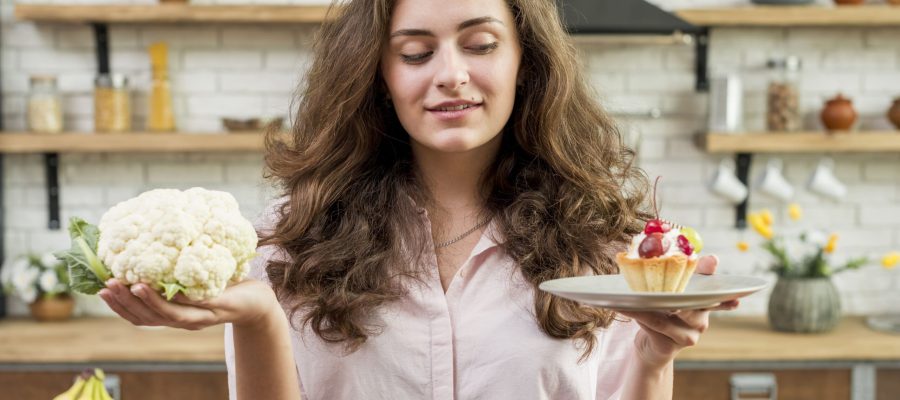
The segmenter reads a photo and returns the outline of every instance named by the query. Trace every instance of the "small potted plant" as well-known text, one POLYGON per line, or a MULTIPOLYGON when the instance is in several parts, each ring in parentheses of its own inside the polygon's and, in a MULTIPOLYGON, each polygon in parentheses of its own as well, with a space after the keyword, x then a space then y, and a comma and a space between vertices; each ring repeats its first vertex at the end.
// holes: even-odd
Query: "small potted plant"
POLYGON ((68 274, 64 264, 57 259, 51 252, 42 255, 30 254, 13 259, 2 267, 2 286, 6 294, 17 296, 29 305, 31 316, 40 321, 58 321, 68 319, 72 315, 75 305, 68 282, 68 274))
MULTIPOLYGON (((831 259, 836 249, 838 238, 836 233, 827 234, 820 230, 804 230, 795 235, 777 234, 773 228, 773 217, 770 211, 763 210, 749 214, 747 220, 749 224, 763 239, 760 245, 771 257, 767 268, 778 277, 768 302, 768 317, 771 328, 778 331, 811 333, 828 331, 834 328, 840 320, 841 312, 840 296, 832 281, 832 276, 841 272, 860 268, 870 262, 867 256, 852 258, 841 264, 834 264, 831 259)), ((792 203, 788 210, 789 217, 795 221, 801 218, 802 211, 798 205, 792 203)), ((737 247, 745 252, 750 246, 745 242, 740 242, 737 247)))

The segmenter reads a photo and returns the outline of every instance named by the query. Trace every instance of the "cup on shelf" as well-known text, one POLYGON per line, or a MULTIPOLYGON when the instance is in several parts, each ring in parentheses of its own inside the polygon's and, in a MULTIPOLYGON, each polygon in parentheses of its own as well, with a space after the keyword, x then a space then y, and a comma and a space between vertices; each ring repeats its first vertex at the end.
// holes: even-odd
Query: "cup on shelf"
POLYGON ((748 187, 737 178, 733 164, 733 160, 723 158, 720 162, 712 179, 709 185, 709 189, 714 193, 724 198, 734 204, 740 204, 748 197, 748 187))
POLYGON ((783 174, 783 164, 781 160, 777 158, 772 158, 767 163, 766 167, 760 175, 758 181, 758 186, 760 191, 765 194, 782 201, 789 201, 793 196, 794 192, 794 188, 785 178, 783 174))
POLYGON ((837 179, 833 172, 834 166, 834 161, 830 158, 822 158, 809 179, 808 188, 813 192, 822 196, 835 200, 841 200, 847 195, 847 187, 837 179))

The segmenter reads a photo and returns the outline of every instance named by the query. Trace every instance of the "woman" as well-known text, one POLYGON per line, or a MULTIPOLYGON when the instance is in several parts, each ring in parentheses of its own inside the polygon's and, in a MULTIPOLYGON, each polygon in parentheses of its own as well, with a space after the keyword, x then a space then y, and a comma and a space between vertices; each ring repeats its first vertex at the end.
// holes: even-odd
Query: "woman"
MULTIPOLYGON (((683 348, 695 344, 708 323, 708 310, 666 313, 613 311, 582 306, 538 290, 539 282, 560 277, 617 273, 613 256, 641 229, 648 184, 644 175, 630 164, 633 154, 623 146, 615 126, 594 101, 582 79, 575 52, 564 33, 553 2, 542 0, 353 0, 317 34, 315 54, 289 146, 268 137, 267 169, 285 192, 262 223, 263 245, 253 267, 254 279, 233 286, 221 297, 205 303, 167 303, 142 284, 128 289, 113 281, 100 294, 116 312, 137 325, 165 325, 194 329, 231 322, 228 338, 229 369, 237 399, 295 399, 301 391, 307 399, 635 399, 672 398, 673 357, 683 348)), ((712 274, 717 259, 706 256, 698 268, 712 274)), ((729 310, 738 304, 734 301, 716 308, 729 310)))

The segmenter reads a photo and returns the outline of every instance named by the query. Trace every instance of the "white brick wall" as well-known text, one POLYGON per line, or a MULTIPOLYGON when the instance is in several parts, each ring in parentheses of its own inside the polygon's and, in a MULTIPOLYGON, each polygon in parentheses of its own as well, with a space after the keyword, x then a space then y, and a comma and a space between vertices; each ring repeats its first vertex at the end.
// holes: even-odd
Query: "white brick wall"
MULTIPOLYGON (((617 117, 642 133, 639 160, 650 176, 663 175, 658 194, 664 216, 697 227, 707 242, 707 249, 722 259, 721 273, 753 273, 765 276, 766 256, 759 252, 741 253, 734 247, 738 240, 757 241, 752 232, 734 230, 734 208, 704 188, 721 156, 708 155, 694 148, 692 136, 706 128, 707 95, 694 92, 694 47, 583 44, 579 46, 590 81, 606 106, 616 113, 644 113, 654 107, 662 111, 662 118, 617 117)), ((290 100, 309 61, 313 27, 283 25, 114 25, 110 29, 112 67, 131 76, 137 127, 142 125, 150 76, 146 46, 160 40, 169 44, 177 125, 184 131, 208 132, 221 130, 220 117, 290 116, 290 100)), ((763 67, 768 56, 795 53, 803 58, 802 101, 808 129, 819 129, 818 115, 822 102, 840 92, 852 97, 861 117, 860 128, 885 129, 889 126, 884 116, 892 98, 900 94, 900 28, 855 29, 714 29, 711 36, 710 71, 741 73, 746 90, 745 121, 746 129, 762 129, 766 75, 763 67)), ((184 188, 196 185, 233 192, 248 217, 256 216, 273 193, 261 178, 262 154, 62 155, 60 173, 62 216, 78 215, 96 220, 106 208, 150 188, 162 186, 184 188)), ((807 215, 799 226, 839 229, 841 254, 880 254, 900 247, 900 154, 869 154, 861 155, 834 155, 837 177, 849 186, 849 195, 842 203, 821 199, 803 187, 820 157, 816 155, 784 155, 785 174, 797 191, 796 200, 803 204, 807 215)), ((3 115, 7 130, 22 130, 29 74, 43 72, 55 73, 66 98, 66 121, 68 130, 93 130, 92 91, 95 63, 91 30, 87 25, 26 23, 12 20, 12 0, 1 0, 3 115)), ((5 155, 6 255, 66 248, 68 240, 64 231, 48 231, 42 155, 5 155)), ((837 277, 848 313, 900 312, 900 304, 884 300, 900 288, 900 271, 885 271, 875 267, 837 277)), ((650 0, 666 9, 747 3, 743 0, 650 0)), ((764 314, 767 292, 746 298, 738 314, 764 314)), ((320 0, 197 0, 193 3, 260 3, 275 4, 328 3, 320 0)), ((781 204, 752 192, 751 208, 770 207, 782 218, 781 204)), ((51 0, 55 3, 148 3, 152 0, 51 0)), ((769 155, 758 155, 750 176, 755 181, 769 155)))

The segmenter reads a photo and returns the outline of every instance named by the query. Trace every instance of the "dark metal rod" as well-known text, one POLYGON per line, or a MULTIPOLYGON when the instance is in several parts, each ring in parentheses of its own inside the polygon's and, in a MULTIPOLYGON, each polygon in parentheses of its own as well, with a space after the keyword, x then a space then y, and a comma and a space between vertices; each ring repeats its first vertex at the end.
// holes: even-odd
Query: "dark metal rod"
POLYGON ((108 28, 107 24, 94 23, 93 26, 95 41, 95 46, 97 58, 97 70, 99 74, 107 74, 110 72, 109 53, 108 28))
POLYGON ((709 88, 708 72, 709 30, 708 28, 704 28, 697 33, 695 42, 696 44, 695 64, 696 70, 696 92, 707 92, 709 88))
POLYGON ((58 178, 58 171, 59 161, 57 153, 44 153, 48 203, 48 213, 49 217, 48 228, 52 230, 56 230, 60 229, 59 185, 58 178))
MULTIPOLYGON (((745 186, 749 188, 749 174, 752 162, 752 153, 738 153, 736 156, 736 176, 745 186)), ((747 208, 749 201, 749 189, 748 194, 744 201, 736 206, 736 228, 741 229, 746 228, 747 224, 746 218, 747 214, 747 208)))

